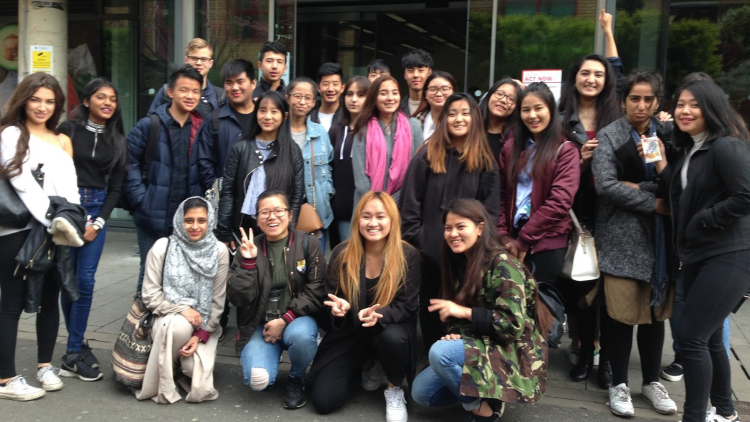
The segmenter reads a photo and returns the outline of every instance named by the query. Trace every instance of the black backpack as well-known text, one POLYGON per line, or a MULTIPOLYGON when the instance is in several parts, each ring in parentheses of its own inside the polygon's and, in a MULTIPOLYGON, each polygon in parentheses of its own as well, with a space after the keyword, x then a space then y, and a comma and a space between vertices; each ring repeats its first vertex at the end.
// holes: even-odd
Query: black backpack
MULTIPOLYGON (((140 165, 142 182, 146 185, 147 178, 151 163, 155 155, 157 146, 159 141, 160 119, 156 113, 150 114, 149 132, 143 159, 140 165)), ((121 208, 132 213, 134 209, 126 198, 124 194, 121 194, 116 207, 121 208)))

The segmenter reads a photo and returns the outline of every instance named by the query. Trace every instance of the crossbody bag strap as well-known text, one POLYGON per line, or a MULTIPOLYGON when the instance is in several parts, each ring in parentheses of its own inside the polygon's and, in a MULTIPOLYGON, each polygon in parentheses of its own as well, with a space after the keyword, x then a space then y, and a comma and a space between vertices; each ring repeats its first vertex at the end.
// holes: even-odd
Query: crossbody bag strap
POLYGON ((313 201, 312 205, 316 210, 316 192, 315 183, 314 154, 313 141, 311 138, 310 143, 311 155, 310 159, 311 163, 312 183, 313 197, 312 201, 313 201))
MULTIPOLYGON (((575 213, 571 207, 568 212, 570 216, 576 229, 580 232, 582 229, 575 213)), ((556 165, 561 151, 565 144, 569 143, 571 141, 563 141, 565 142, 561 143, 557 150, 555 160, 555 165, 556 165)))

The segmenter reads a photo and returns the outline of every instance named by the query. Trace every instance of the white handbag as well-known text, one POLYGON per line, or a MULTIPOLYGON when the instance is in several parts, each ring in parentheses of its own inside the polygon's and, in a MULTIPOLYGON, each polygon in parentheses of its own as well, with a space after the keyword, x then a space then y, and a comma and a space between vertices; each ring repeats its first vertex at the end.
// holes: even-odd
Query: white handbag
POLYGON ((575 281, 586 281, 595 280, 600 277, 600 272, 598 266, 598 261, 594 239, 589 230, 581 226, 572 208, 569 212, 573 222, 574 227, 570 237, 567 251, 565 257, 561 275, 575 281))

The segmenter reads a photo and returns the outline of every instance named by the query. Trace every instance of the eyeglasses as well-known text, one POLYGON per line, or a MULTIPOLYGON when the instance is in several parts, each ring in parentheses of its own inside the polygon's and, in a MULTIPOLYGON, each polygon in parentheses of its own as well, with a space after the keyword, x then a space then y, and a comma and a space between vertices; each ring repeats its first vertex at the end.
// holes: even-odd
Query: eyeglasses
POLYGON ((199 62, 207 63, 213 61, 213 59, 209 57, 188 56, 187 56, 188 60, 193 63, 201 63, 199 62))
POLYGON ((432 95, 436 95, 438 91, 444 95, 448 95, 452 93, 453 92, 453 88, 449 86, 445 86, 439 87, 432 86, 427 88, 427 93, 428 93, 432 95))
POLYGON ((269 218, 271 213, 273 213, 277 218, 281 218, 285 216, 287 214, 288 210, 289 209, 283 208, 276 208, 278 209, 270 210, 272 211, 266 210, 258 212, 258 216, 262 219, 267 219, 269 218))
POLYGON ((311 102, 315 99, 314 98, 313 96, 298 94, 291 94, 290 96, 299 102, 303 100, 303 99, 307 102, 311 102))
POLYGON ((497 100, 501 101, 505 99, 508 104, 511 105, 515 103, 516 102, 516 98, 508 95, 503 92, 499 91, 495 91, 493 95, 497 100))

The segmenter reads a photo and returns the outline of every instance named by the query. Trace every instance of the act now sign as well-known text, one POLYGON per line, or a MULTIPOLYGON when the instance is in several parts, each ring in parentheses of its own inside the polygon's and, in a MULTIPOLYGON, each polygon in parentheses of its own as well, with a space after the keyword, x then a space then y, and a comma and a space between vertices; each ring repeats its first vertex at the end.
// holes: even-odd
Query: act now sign
POLYGON ((538 69, 534 70, 522 70, 522 81, 527 87, 530 83, 537 82, 543 82, 547 84, 554 96, 556 101, 559 102, 561 93, 562 79, 562 69, 538 69))

